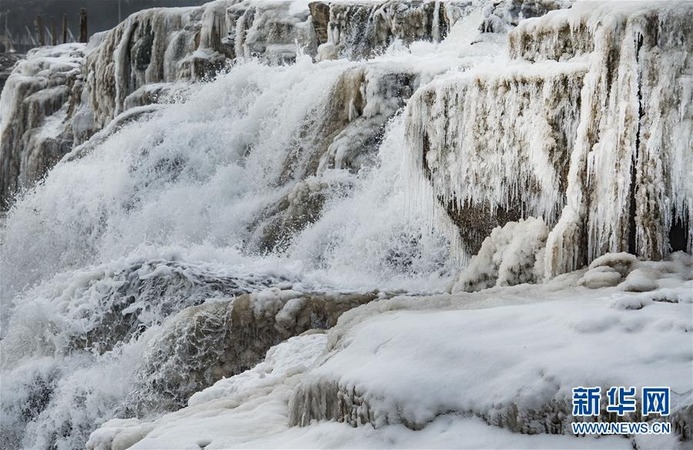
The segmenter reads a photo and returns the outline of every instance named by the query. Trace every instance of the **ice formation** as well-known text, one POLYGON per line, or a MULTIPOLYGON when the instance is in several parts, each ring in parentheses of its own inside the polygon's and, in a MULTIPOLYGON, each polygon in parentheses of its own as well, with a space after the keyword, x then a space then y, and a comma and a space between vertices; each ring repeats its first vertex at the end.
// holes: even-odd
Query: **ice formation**
POLYGON ((692 184, 693 90, 691 83, 693 72, 693 34, 690 26, 693 8, 688 1, 679 4, 597 5, 579 3, 569 10, 552 12, 543 17, 522 22, 510 34, 509 61, 476 68, 457 77, 431 84, 417 93, 408 108, 409 142, 417 165, 433 185, 434 191, 460 228, 465 248, 473 255, 492 228, 523 217, 541 217, 551 229, 545 254, 544 272, 547 277, 577 269, 606 252, 627 251, 648 259, 659 259, 676 250, 693 250, 692 184))
MULTIPOLYGON (((690 350, 692 261, 690 255, 676 252, 668 262, 639 262, 621 254, 610 254, 597 263, 616 267, 628 276, 641 270, 650 271, 654 285, 648 292, 629 292, 626 281, 608 289, 594 290, 580 285, 584 270, 544 284, 497 288, 482 292, 422 298, 402 297, 371 303, 345 313, 327 335, 306 335, 287 341, 269 351, 266 361, 241 374, 221 381, 191 398, 187 407, 152 421, 112 420, 90 436, 88 449, 122 448, 120 441, 135 449, 203 445, 207 448, 313 448, 343 446, 374 448, 433 445, 448 448, 574 448, 678 448, 680 437, 690 438, 691 410, 690 350), (677 434, 659 436, 601 437, 597 441, 571 436, 571 388, 582 383, 607 388, 612 385, 646 385, 658 382, 672 386, 672 421, 677 434), (465 422, 475 423, 476 417, 487 424, 520 433, 510 440, 485 438, 483 429, 465 432, 465 422), (262 426, 254 427, 251 417, 262 417, 262 426), (644 343, 625 347, 623 341, 644 343)), ((639 420, 632 414, 619 418, 605 414, 596 420, 639 420)))
POLYGON ((548 230, 543 221, 529 216, 526 220, 521 219, 517 222, 509 222, 503 227, 494 229, 491 233, 483 242, 479 251, 460 274, 452 288, 452 292, 475 291, 497 286, 509 286, 526 283, 534 283, 542 279, 543 267, 536 267, 538 262, 542 262, 542 250, 545 246, 548 230))
POLYGON ((83 45, 38 49, 17 67, 0 99, 3 198, 22 188, 3 208, 0 247, 1 447, 47 448, 119 448, 268 446, 336 444, 324 436, 331 433, 359 447, 434 442, 450 446, 470 432, 480 438, 466 443, 560 447, 581 446, 575 437, 519 437, 516 433, 564 433, 568 422, 566 393, 574 383, 669 382, 676 390, 675 434, 665 444, 690 437, 689 353, 691 260, 691 230, 691 4, 589 6, 562 1, 290 1, 219 0, 197 8, 143 10, 83 45), (583 350, 610 343, 591 360, 602 368, 619 342, 634 342, 634 361, 604 373, 559 368, 583 350), (389 383, 377 363, 381 356, 406 383, 389 383), (658 358, 670 369, 658 380, 652 361, 658 358), (451 250, 470 263, 460 274, 451 250), (356 432, 324 418, 361 426, 356 432), (452 284, 455 295, 439 294, 452 284), (391 298, 399 291, 416 296, 391 298))
POLYGON ((74 139, 69 119, 78 103, 75 92, 80 92, 83 81, 81 66, 83 55, 83 44, 67 44, 61 46, 34 50, 24 60, 19 61, 3 88, 0 103, 0 209, 6 209, 10 198, 21 189, 31 187, 51 167, 72 149, 74 139))
MULTIPOLYGON (((6 201, 21 187, 29 187, 72 148, 73 141, 79 145, 130 108, 181 99, 175 84, 210 79, 235 62, 253 58, 273 64, 293 63, 301 53, 318 58, 318 46, 323 59, 339 56, 360 59, 382 52, 395 40, 411 43, 420 39, 441 41, 449 27, 473 9, 469 2, 402 4, 397 2, 313 3, 310 10, 285 0, 259 1, 216 0, 201 7, 144 10, 132 15, 112 30, 93 36, 82 56, 69 46, 46 49, 30 54, 18 73, 46 63, 46 56, 53 58, 54 66, 43 67, 42 82, 33 81, 32 92, 44 99, 54 97, 55 109, 63 106, 59 125, 66 130, 55 145, 56 137, 28 140, 31 129, 41 127, 40 118, 19 124, 18 139, 25 139, 14 143, 13 136, 4 137, 6 166, 13 168, 3 180, 14 180, 0 192, 0 197, 6 201), (15 161, 41 159, 29 167, 15 161), (69 79, 65 79, 65 64, 69 64, 69 79), (67 100, 65 92, 70 93, 70 105, 67 100), (341 49, 327 51, 327 47, 341 49), (61 85, 64 92, 56 90, 61 85)), ((18 118, 36 114, 36 108, 23 101, 28 92, 11 83, 8 87, 5 102, 8 117, 18 118)), ((42 115, 53 115, 51 110, 42 115)))
POLYGON ((442 414, 475 414, 490 423, 524 433, 570 433, 568 422, 572 421, 569 387, 585 383, 589 385, 640 385, 662 380, 677 393, 672 420, 684 437, 690 438, 691 413, 690 400, 691 349, 690 345, 692 261, 688 254, 676 253, 669 262, 641 263, 620 255, 611 255, 597 264, 621 266, 627 276, 643 270, 650 271, 652 287, 644 292, 634 292, 627 278, 611 290, 611 301, 584 288, 566 289, 566 284, 574 286, 582 283, 578 273, 538 288, 527 287, 449 298, 430 299, 436 306, 435 316, 422 320, 414 311, 428 308, 425 301, 405 298, 369 305, 349 312, 331 333, 327 351, 296 389, 290 407, 290 422, 306 426, 314 419, 332 419, 356 425, 371 424, 376 427, 399 422, 412 429, 420 429, 442 414), (623 351, 621 334, 636 334, 654 346, 635 346, 623 351), (546 289, 541 295, 545 302, 522 306, 517 305, 540 291, 546 289), (640 365, 649 360, 651 351, 667 361, 665 372, 658 363, 640 365), (566 346, 577 345, 581 350, 564 360, 566 346), (668 286, 677 279, 686 281, 673 290, 668 286), (520 316, 515 315, 519 308, 536 312, 520 316))

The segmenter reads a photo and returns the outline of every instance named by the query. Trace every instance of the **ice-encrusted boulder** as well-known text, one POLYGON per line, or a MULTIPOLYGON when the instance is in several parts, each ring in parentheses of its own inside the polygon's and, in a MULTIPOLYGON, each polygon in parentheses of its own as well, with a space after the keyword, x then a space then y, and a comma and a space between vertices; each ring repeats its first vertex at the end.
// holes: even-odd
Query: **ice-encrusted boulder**
POLYGON ((550 228, 543 271, 548 277, 580 268, 604 253, 626 251, 648 259, 661 259, 674 250, 693 250, 693 183, 689 183, 693 160, 693 3, 676 4, 576 4, 571 10, 555 11, 543 17, 521 22, 510 34, 510 61, 476 68, 460 76, 431 84, 415 94, 408 108, 408 141, 416 165, 459 229, 465 252, 473 255, 493 228, 527 217, 541 217, 550 228))
POLYGON ((289 338, 310 330, 322 330, 334 326, 341 313, 378 298, 378 293, 357 294, 343 293, 303 293, 286 289, 274 288, 240 296, 232 300, 217 300, 183 310, 165 323, 165 330, 148 344, 137 372, 134 390, 125 402, 127 410, 141 417, 163 411, 173 411, 185 406, 192 395, 213 384, 218 380, 238 374, 253 367, 263 359, 269 348, 289 338))

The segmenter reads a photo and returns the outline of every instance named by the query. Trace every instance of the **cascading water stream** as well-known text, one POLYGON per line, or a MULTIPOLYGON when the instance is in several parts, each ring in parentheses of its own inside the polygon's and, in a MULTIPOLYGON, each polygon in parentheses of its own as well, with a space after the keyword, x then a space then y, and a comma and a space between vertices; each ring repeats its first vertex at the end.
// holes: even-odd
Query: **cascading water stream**
MULTIPOLYGON (((404 171, 404 125, 400 114, 380 119, 368 164, 324 163, 315 168, 325 149, 319 146, 328 123, 321 115, 326 110, 343 108, 343 95, 363 95, 363 102, 379 102, 378 81, 395 69, 373 66, 362 72, 370 88, 345 84, 356 64, 344 61, 315 63, 305 56, 290 66, 269 66, 252 60, 234 67, 211 83, 191 86, 186 99, 126 125, 102 143, 84 146, 58 165, 9 212, 2 234, 2 355, 3 382, 2 441, 7 445, 68 448, 81 445, 95 425, 114 415, 125 417, 132 413, 126 399, 138 377, 138 364, 150 340, 161 334, 166 318, 189 306, 274 286, 301 291, 356 291, 405 289, 421 292, 444 289, 450 277, 447 239, 431 229, 428 206, 412 207, 408 202, 409 171, 404 171), (285 226, 282 245, 266 246, 278 217, 285 226), (318 202, 314 212, 292 209, 295 196, 300 207, 318 202), (290 206, 275 211, 284 199, 290 206)), ((358 120, 381 116, 366 110, 358 120)))

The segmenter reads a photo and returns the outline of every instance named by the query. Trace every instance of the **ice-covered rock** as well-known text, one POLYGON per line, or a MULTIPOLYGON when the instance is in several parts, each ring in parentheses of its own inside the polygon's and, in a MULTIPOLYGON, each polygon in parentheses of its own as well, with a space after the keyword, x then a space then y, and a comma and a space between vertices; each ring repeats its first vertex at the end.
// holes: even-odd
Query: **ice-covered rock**
MULTIPOLYGON (((660 259, 675 250, 691 251, 693 247, 693 186, 687 177, 693 167, 693 54, 693 4, 684 3, 679 6, 665 4, 626 8, 606 6, 595 11, 580 7, 570 19, 558 13, 547 21, 547 45, 561 39, 550 33, 553 28, 590 31, 580 35, 583 41, 593 41, 594 51, 589 54, 590 70, 585 79, 581 104, 581 122, 576 138, 568 180, 568 201, 561 218, 548 240, 546 266, 547 275, 570 270, 607 252, 627 251, 648 259, 660 259)), ((529 24, 527 29, 520 27, 518 34, 533 34, 536 24, 529 24)))
MULTIPOLYGON (((669 419, 680 439, 690 439, 691 413, 690 378, 691 284, 690 255, 664 262, 648 263, 649 270, 658 271, 663 285, 652 292, 620 292, 618 288, 594 291, 583 287, 565 288, 579 284, 579 272, 539 287, 496 288, 486 293, 463 294, 455 298, 396 299, 351 310, 330 333, 328 349, 296 389, 289 408, 291 424, 306 426, 320 420, 335 420, 355 426, 383 427, 398 423, 415 430, 425 429, 435 418, 449 414, 476 415, 489 423, 523 433, 572 434, 570 422, 580 419, 572 417, 571 388, 577 386, 601 386, 604 393, 611 386, 667 385, 672 389, 672 413, 669 419), (666 278, 680 280, 678 288, 668 289, 666 278), (623 349, 623 341, 648 343, 623 349), (539 303, 525 304, 532 297, 542 299, 539 303), (661 361, 666 360, 667 371, 661 371, 661 361), (671 301, 659 299, 666 292, 671 301), (639 309, 625 306, 638 303, 639 309)), ((617 418, 602 411, 601 420, 637 421, 641 418, 636 413, 617 418)))
POLYGON ((250 294, 242 295, 232 300, 217 300, 183 310, 168 321, 161 332, 149 342, 137 371, 134 388, 125 402, 129 414, 135 413, 135 417, 143 417, 164 411, 173 411, 185 406, 192 395, 213 384, 222 378, 236 375, 253 367, 260 362, 271 347, 309 330, 325 330, 335 325, 340 315, 348 310, 378 298, 378 293, 357 294, 349 293, 303 293, 286 289, 274 288, 250 294))
POLYGON ((534 283, 542 280, 543 274, 541 266, 537 268, 537 260, 542 261, 539 255, 545 244, 548 230, 542 219, 530 218, 516 222, 509 222, 503 227, 494 229, 484 241, 479 251, 470 261, 468 265, 460 274, 452 288, 452 292, 475 291, 495 286, 510 286, 523 283, 534 283))
POLYGON ((437 1, 401 2, 391 0, 385 1, 350 2, 348 1, 316 2, 309 4, 318 43, 318 59, 331 59, 343 57, 351 59, 360 59, 369 58, 383 51, 397 39, 406 45, 419 40, 439 41, 445 37, 449 29, 461 16, 465 15, 467 9, 472 10, 477 6, 471 1, 453 1, 449 2, 437 1))
POLYGON ((648 259, 659 259, 676 250, 693 250, 693 184, 686 180, 693 167, 693 77, 693 30, 690 26, 693 8, 689 2, 678 5, 650 3, 634 5, 577 3, 571 10, 555 11, 543 17, 522 22, 510 34, 510 61, 473 69, 460 76, 432 84, 416 93, 408 109, 408 137, 415 164, 433 186, 434 193, 459 227, 465 249, 472 255, 494 227, 529 216, 541 217, 551 229, 544 260, 544 275, 551 276, 579 268, 605 253, 627 251, 648 259))
POLYGON ((80 44, 65 44, 59 46, 42 48, 31 51, 24 60, 19 61, 7 80, 0 99, 0 209, 6 209, 11 197, 20 190, 32 186, 53 165, 72 149, 74 139, 70 119, 78 104, 83 82, 82 62, 84 46, 80 44))
POLYGON ((236 2, 232 0, 218 0, 201 7, 189 8, 150 9, 135 13, 113 29, 95 36, 90 41, 85 63, 87 79, 83 102, 85 121, 92 120, 92 124, 86 123, 82 127, 100 130, 125 109, 128 96, 147 84, 172 82, 180 80, 195 80, 212 75, 223 67, 227 58, 233 55, 233 49, 221 42, 229 30, 226 24, 226 9, 236 2))
POLYGON ((565 202, 569 162, 579 121, 579 97, 586 66, 579 62, 564 65, 550 64, 535 67, 524 64, 511 64, 502 68, 497 65, 474 69, 452 79, 432 83, 418 91, 407 107, 407 124, 408 142, 416 166, 432 184, 434 193, 444 206, 457 226, 467 254, 474 255, 491 230, 508 222, 528 217, 540 217, 550 226, 554 225, 565 202))
POLYGON ((222 41, 232 47, 234 58, 260 58, 270 63, 276 64, 296 62, 297 54, 301 53, 313 56, 317 53, 317 41, 313 27, 314 19, 311 15, 309 9, 303 5, 284 0, 261 1, 253 0, 245 0, 237 3, 228 8, 226 18, 229 28, 229 33, 222 41))

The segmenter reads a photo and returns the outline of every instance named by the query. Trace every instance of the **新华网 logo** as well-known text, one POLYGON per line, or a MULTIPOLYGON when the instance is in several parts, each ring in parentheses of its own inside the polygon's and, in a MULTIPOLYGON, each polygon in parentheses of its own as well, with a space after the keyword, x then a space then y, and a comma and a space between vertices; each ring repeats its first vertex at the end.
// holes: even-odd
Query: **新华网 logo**
MULTIPOLYGON (((575 422, 571 424, 574 434, 669 434, 671 430, 671 424, 666 422, 575 422)), ((670 415, 670 387, 642 387, 640 398, 640 416, 654 416, 665 417, 670 415)), ((601 387, 580 387, 572 388, 572 416, 579 417, 599 416, 601 412, 601 406, 602 392, 601 387)), ((628 413, 638 413, 637 391, 635 387, 614 386, 608 389, 605 394, 607 400, 605 409, 606 413, 614 413, 621 417, 628 413)))

